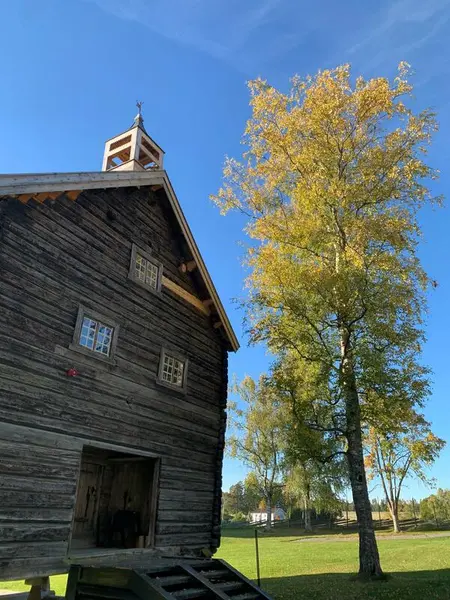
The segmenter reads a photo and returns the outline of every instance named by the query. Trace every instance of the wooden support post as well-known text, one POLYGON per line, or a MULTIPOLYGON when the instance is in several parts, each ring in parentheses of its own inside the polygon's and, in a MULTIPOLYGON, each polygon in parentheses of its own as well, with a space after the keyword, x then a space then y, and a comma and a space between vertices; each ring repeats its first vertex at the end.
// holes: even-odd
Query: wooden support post
POLYGON ((49 576, 40 577, 30 578, 25 580, 25 585, 30 585, 31 587, 28 597, 28 600, 41 600, 48 597, 56 595, 50 588, 50 580, 49 576))
POLYGON ((190 260, 190 261, 185 262, 180 265, 180 269, 183 273, 190 272, 191 272, 198 267, 195 261, 194 260, 190 260))
POLYGON ((73 190, 69 191, 66 191, 65 194, 70 200, 75 201, 78 197, 81 194, 82 190, 73 190))

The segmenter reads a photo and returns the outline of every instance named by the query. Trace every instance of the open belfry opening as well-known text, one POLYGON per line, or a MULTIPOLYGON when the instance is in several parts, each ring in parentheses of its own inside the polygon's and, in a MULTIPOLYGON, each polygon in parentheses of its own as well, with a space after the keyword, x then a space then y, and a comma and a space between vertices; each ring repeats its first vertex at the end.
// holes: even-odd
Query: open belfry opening
POLYGON ((157 459, 138 456, 85 446, 82 452, 80 471, 77 487, 71 544, 71 550, 79 550, 98 547, 125 548, 149 547, 153 544, 159 463, 157 459))
POLYGON ((142 103, 137 102, 138 112, 130 129, 110 139, 106 142, 102 170, 107 171, 119 170, 142 171, 152 169, 162 169, 164 152, 148 134, 144 126, 144 121, 141 111, 142 103))

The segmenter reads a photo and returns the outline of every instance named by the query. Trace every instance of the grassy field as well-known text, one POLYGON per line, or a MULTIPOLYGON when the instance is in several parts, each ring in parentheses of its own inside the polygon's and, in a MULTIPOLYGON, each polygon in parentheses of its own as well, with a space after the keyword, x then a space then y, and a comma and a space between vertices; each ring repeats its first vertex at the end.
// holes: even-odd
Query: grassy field
MULTIPOLYGON (((358 544, 355 536, 336 535, 331 537, 315 537, 316 541, 304 541, 305 537, 287 529, 281 529, 272 534, 260 535, 260 554, 262 587, 277 600, 299 600, 313 598, 317 600, 359 600, 372 599, 394 600, 450 599, 450 538, 437 538, 417 539, 417 535, 406 539, 382 539, 387 536, 379 536, 379 546, 383 568, 390 576, 385 582, 361 583, 353 577, 358 565, 358 544)), ((245 530, 225 530, 222 545, 218 556, 225 559, 250 578, 256 578, 256 573, 253 531, 245 530)))
MULTIPOLYGON (((354 578, 358 560, 358 546, 356 535, 337 534, 330 536, 315 535, 312 541, 307 541, 300 531, 284 528, 269 534, 260 533, 260 550, 262 587, 276 600, 389 600, 450 600, 450 537, 418 539, 418 535, 412 535, 405 539, 391 539, 393 536, 379 535, 379 546, 383 568, 389 576, 386 582, 362 583, 354 578)), ((222 546, 217 556, 225 559, 251 579, 256 579, 256 573, 253 528, 227 529, 223 532, 222 546)), ((52 577, 52 587, 58 595, 64 595, 66 576, 52 577)), ((0 582, 0 589, 27 590, 22 582, 0 582)))

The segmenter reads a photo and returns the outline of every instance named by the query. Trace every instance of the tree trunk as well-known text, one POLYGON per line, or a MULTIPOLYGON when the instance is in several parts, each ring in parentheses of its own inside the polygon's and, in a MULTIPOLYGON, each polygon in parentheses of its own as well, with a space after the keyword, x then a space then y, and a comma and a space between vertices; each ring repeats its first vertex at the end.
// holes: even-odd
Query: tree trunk
POLYGON ((393 528, 395 533, 399 533, 401 530, 398 513, 398 505, 395 505, 395 506, 391 508, 390 504, 389 507, 393 523, 393 528))
POLYGON ((349 341, 348 337, 343 337, 342 384, 342 389, 345 400, 347 428, 346 436, 348 445, 347 457, 354 504, 357 517, 359 538, 359 576, 364 577, 377 577, 382 575, 382 571, 372 518, 372 508, 369 497, 364 461, 362 440, 360 407, 354 371, 349 348, 349 341))
POLYGON ((266 512, 267 516, 266 529, 269 530, 272 528, 272 500, 269 496, 266 500, 266 512))
POLYGON ((306 500, 305 499, 304 508, 304 521, 305 531, 312 531, 311 516, 311 510, 308 506, 308 504, 306 500))

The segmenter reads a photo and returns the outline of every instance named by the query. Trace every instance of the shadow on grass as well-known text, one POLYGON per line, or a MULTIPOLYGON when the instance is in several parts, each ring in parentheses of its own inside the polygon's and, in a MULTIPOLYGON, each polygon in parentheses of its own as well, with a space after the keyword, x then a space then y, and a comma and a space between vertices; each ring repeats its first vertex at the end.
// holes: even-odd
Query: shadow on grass
POLYGON ((326 573, 322 574, 263 579, 261 583, 262 589, 272 596, 273 600, 374 600, 378 599, 387 600, 450 600, 450 569, 443 570, 404 572, 389 573, 386 581, 360 582, 355 576, 339 573, 326 573))

